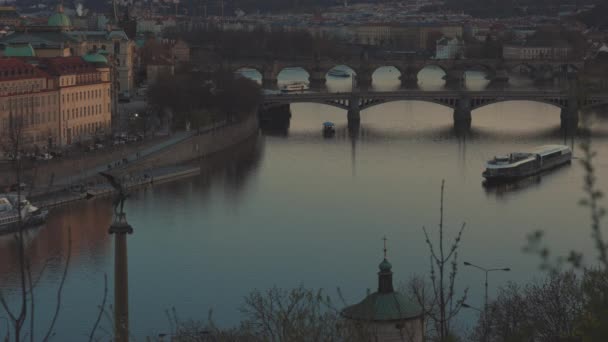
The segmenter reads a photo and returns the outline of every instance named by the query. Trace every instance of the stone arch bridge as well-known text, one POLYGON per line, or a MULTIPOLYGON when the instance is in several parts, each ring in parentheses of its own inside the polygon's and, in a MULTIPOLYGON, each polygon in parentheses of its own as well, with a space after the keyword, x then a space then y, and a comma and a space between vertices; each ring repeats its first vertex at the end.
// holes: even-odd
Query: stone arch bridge
POLYGON ((561 115, 562 127, 571 127, 577 124, 579 110, 608 104, 608 94, 595 94, 588 96, 583 100, 578 100, 568 93, 561 91, 454 91, 447 90, 443 91, 426 91, 414 90, 412 91, 375 92, 329 93, 310 93, 268 94, 264 95, 262 108, 270 108, 274 106, 296 103, 318 103, 340 108, 346 110, 349 123, 356 123, 360 121, 360 114, 362 110, 385 103, 397 101, 421 101, 435 103, 451 108, 454 112, 453 116, 455 125, 470 126, 472 119, 472 111, 491 104, 510 101, 531 101, 550 104, 561 109, 561 115))
POLYGON ((371 86, 373 72, 381 67, 390 66, 395 67, 401 74, 400 78, 404 87, 410 87, 416 85, 418 72, 428 66, 437 66, 446 73, 445 79, 448 84, 460 84, 464 82, 465 72, 471 70, 485 71, 489 79, 497 82, 508 81, 510 72, 516 69, 525 70, 535 81, 550 81, 567 78, 575 74, 584 67, 583 61, 573 60, 513 60, 491 59, 463 59, 441 60, 414 58, 370 58, 362 56, 358 58, 344 59, 321 59, 301 58, 283 59, 245 58, 239 59, 223 60, 214 64, 204 63, 209 71, 220 69, 236 71, 242 68, 251 68, 257 70, 262 76, 263 85, 269 87, 276 85, 278 74, 286 68, 295 67, 301 67, 308 72, 310 82, 312 87, 321 87, 326 81, 326 75, 328 71, 339 65, 346 65, 355 72, 357 85, 364 89, 371 86))

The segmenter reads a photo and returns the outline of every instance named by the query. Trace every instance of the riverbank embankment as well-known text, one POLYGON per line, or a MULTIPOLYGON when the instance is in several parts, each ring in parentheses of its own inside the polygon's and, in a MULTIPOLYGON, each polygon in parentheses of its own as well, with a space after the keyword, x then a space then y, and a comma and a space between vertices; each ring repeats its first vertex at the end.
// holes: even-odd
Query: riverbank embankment
POLYGON ((258 122, 257 117, 253 115, 241 121, 215 126, 185 135, 179 140, 172 144, 163 143, 162 145, 149 147, 147 151, 136 152, 121 159, 119 166, 111 167, 113 162, 97 166, 79 174, 71 177, 72 181, 67 183, 64 178, 61 188, 57 186, 50 190, 34 192, 30 196, 31 200, 41 207, 52 207, 100 195, 110 194, 112 190, 104 179, 97 172, 109 172, 119 176, 129 188, 133 189, 175 180, 194 175, 200 173, 200 166, 182 166, 187 163, 205 158, 213 154, 223 151, 244 141, 258 133, 258 122), (74 185, 78 186, 74 192, 74 185))

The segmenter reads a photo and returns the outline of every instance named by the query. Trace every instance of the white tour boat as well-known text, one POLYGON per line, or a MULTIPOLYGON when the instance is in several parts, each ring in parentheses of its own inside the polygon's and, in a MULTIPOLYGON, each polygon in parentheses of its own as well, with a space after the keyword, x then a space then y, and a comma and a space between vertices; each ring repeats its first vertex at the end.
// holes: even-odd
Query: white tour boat
POLYGON ((539 147, 528 152, 518 152, 512 153, 506 156, 498 156, 494 158, 486 163, 486 169, 482 175, 489 181, 505 181, 518 179, 533 175, 571 162, 572 152, 568 146, 560 145, 548 145, 539 147))
POLYGON ((20 226, 24 227, 31 227, 43 224, 45 222, 48 215, 48 210, 44 209, 40 209, 34 206, 22 195, 20 201, 17 194, 0 194, 0 234, 10 233, 18 230, 20 226), (18 211, 19 207, 21 211, 21 216, 18 211))
POLYGON ((294 92, 308 90, 309 88, 307 84, 303 82, 295 82, 288 84, 284 85, 281 89, 282 92, 294 92))

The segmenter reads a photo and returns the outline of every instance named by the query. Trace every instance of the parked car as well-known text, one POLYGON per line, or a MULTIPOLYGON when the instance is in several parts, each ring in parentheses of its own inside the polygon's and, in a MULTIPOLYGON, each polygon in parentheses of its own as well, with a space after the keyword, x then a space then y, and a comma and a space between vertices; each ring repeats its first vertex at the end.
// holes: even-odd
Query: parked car
POLYGON ((36 157, 37 160, 49 160, 53 159, 53 156, 49 153, 40 153, 42 154, 38 154, 36 157))
POLYGON ((11 161, 20 160, 22 156, 22 154, 21 153, 17 153, 15 156, 13 153, 7 152, 6 154, 5 152, 5 157, 9 160, 11 161))
POLYGON ((62 151, 57 150, 55 151, 50 151, 49 154, 55 158, 59 158, 63 156, 63 155, 62 151))

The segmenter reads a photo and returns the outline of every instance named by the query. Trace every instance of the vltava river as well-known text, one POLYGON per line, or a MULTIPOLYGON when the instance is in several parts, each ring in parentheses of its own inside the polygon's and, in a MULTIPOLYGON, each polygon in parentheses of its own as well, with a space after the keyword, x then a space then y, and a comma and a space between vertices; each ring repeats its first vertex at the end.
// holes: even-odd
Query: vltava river
MULTIPOLYGON (((490 292, 509 281, 526 282, 543 275, 538 271, 539 260, 522 252, 527 234, 542 228, 553 251, 563 253, 572 248, 588 252, 592 247, 586 210, 576 204, 581 196, 583 171, 577 162, 550 173, 506 188, 484 189, 481 176, 484 161, 496 155, 546 144, 567 144, 575 147, 575 156, 580 156, 577 137, 565 138, 560 131, 559 109, 548 105, 530 102, 511 102, 488 106, 473 112, 472 130, 459 137, 452 130, 452 110, 424 102, 393 102, 363 111, 360 131, 355 135, 348 134, 345 111, 319 104, 293 104, 290 127, 284 134, 264 134, 231 151, 202 162, 203 171, 200 176, 136 192, 125 207, 136 233, 128 237, 131 329, 138 340, 170 331, 165 309, 175 308, 181 319, 206 319, 209 309, 220 326, 234 325, 242 318, 239 309, 248 291, 275 286, 323 288, 333 295, 339 286, 350 303, 363 299, 368 288, 375 289, 377 267, 382 257, 382 236, 388 236, 388 253, 398 284, 415 275, 428 276, 429 260, 422 229, 425 225, 434 235, 439 218, 439 192, 442 178, 446 180, 445 217, 447 235, 452 238, 461 224, 467 222, 458 259, 490 267, 512 267, 512 272, 491 274, 490 292), (338 131, 334 138, 324 139, 321 134, 321 122, 335 121, 338 131)), ((109 300, 112 304, 113 241, 107 233, 112 211, 109 199, 98 199, 54 210, 47 225, 31 232, 28 246, 34 269, 38 271, 49 261, 36 292, 36 320, 39 333, 48 325, 61 272, 58 256, 66 253, 69 226, 72 232, 72 258, 57 327, 57 341, 86 341, 102 298, 104 273, 108 275, 109 300)), ((595 148, 601 152, 596 163, 602 187, 608 190, 608 115, 599 112, 592 130, 595 148)), ((14 242, 7 236, 0 241, 0 282, 9 297, 14 298, 17 280, 14 242)), ((470 287, 470 305, 483 306, 483 274, 477 270, 460 267, 458 288, 470 287)), ((375 87, 393 87, 395 81, 387 70, 375 87)), ((328 88, 339 89, 351 84, 349 80, 328 80, 328 88)), ((464 330, 475 317, 476 313, 462 312, 460 320, 464 330)), ((485 79, 472 72, 468 86, 483 87, 485 79)), ((425 85, 440 87, 442 82, 429 77, 425 85)), ((102 328, 112 330, 109 320, 103 319, 102 328)))

